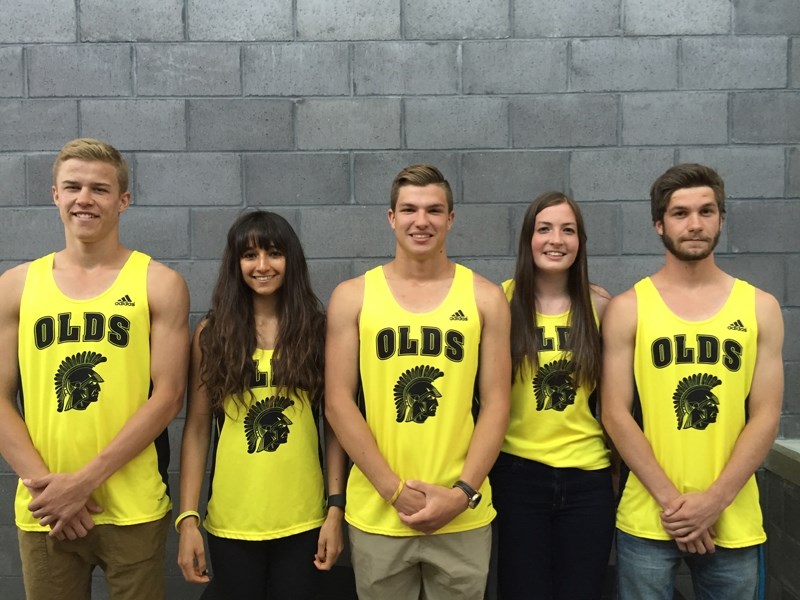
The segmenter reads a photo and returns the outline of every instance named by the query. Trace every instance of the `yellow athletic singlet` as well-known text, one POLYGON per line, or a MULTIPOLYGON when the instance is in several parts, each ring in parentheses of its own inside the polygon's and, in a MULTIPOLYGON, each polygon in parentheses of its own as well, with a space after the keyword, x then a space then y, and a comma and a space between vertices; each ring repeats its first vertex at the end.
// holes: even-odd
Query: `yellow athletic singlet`
MULTIPOLYGON (((676 316, 665 304, 649 277, 635 285, 638 309, 634 365, 636 391, 643 416, 643 430, 661 467, 681 493, 705 490, 715 481, 728 461, 734 446, 746 422, 746 406, 755 365, 758 333, 755 306, 755 289, 744 281, 736 280, 726 303, 716 315, 704 321, 687 321, 676 316)), ((714 527, 716 532, 715 543, 721 547, 735 548, 759 544, 765 540, 755 476, 751 476, 730 506, 724 510, 714 527)), ((617 527, 630 534, 651 539, 670 539, 660 524, 660 507, 632 472, 626 483, 618 510, 617 527)))
MULTIPOLYGON (((25 422, 33 443, 52 473, 75 472, 107 446, 133 414, 148 400, 150 389, 150 317, 147 292, 147 273, 150 257, 133 251, 110 288, 98 296, 85 300, 68 299, 57 286, 52 275, 54 253, 34 261, 29 266, 21 298, 18 351, 25 422)), ((153 521, 164 516, 171 507, 165 483, 169 451, 166 432, 102 484, 91 496, 104 510, 93 517, 96 524, 128 525, 153 521), (159 455, 163 460, 163 472, 159 472, 159 455)), ((16 522, 19 528, 28 531, 45 531, 26 509, 32 497, 20 481, 16 497, 16 522)))
MULTIPOLYGON (((365 273, 365 290, 359 324, 360 344, 360 367, 367 423, 375 438, 380 451, 396 474, 404 480, 418 480, 449 487, 460 477, 474 428, 472 409, 476 380, 481 324, 474 293, 473 272, 457 264, 454 279, 448 295, 436 309, 427 313, 414 313, 404 310, 394 299, 381 266, 365 273)), ((354 466, 348 481, 346 519, 352 525, 365 532, 395 536, 423 535, 400 521, 394 508, 383 499, 360 470, 354 466)), ((471 530, 489 524, 495 515, 487 477, 481 488, 483 499, 476 509, 467 509, 436 533, 448 533, 471 530)))
POLYGON ((324 520, 324 493, 318 446, 318 433, 314 412, 306 393, 290 394, 275 389, 271 364, 273 351, 257 349, 254 356, 256 367, 250 388, 254 395, 244 394, 247 409, 236 405, 230 396, 224 403, 225 415, 217 424, 211 485, 207 516, 204 525, 214 536, 245 540, 263 540, 279 538, 310 530, 321 525, 324 520))
MULTIPOLYGON (((515 377, 512 385, 510 423, 501 451, 558 468, 578 468, 586 470, 595 470, 608 467, 610 462, 601 427, 588 405, 595 387, 576 386, 572 376, 569 346, 569 311, 559 315, 536 314, 537 326, 540 343, 538 372, 533 373, 530 362, 526 359, 521 368, 521 377, 515 377)), ((509 302, 514 294, 514 280, 507 280, 502 284, 509 302)))

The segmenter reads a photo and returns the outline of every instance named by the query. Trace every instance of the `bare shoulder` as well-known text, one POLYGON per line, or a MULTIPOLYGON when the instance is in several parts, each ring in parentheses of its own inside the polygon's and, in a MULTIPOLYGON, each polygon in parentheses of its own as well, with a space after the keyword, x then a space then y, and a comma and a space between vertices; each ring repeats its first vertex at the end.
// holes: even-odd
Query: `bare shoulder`
POLYGON ((338 316, 351 315, 357 315, 360 311, 363 303, 365 286, 365 276, 362 275, 355 278, 349 279, 342 282, 335 288, 329 300, 327 314, 329 320, 338 316))
POLYGON ((599 318, 602 319, 604 313, 607 306, 611 299, 611 295, 607 290, 600 286, 595 284, 590 284, 590 295, 595 310, 599 318))
POLYGON ((631 288, 612 298, 607 304, 603 317, 603 325, 605 329, 608 325, 615 326, 629 324, 633 324, 635 327, 637 312, 637 298, 634 289, 631 288))
POLYGON ((23 289, 30 262, 26 262, 6 270, 0 277, 0 304, 3 308, 4 313, 8 310, 14 310, 18 313, 23 289))
POLYGON ((157 306, 165 302, 174 303, 186 303, 188 306, 188 287, 183 277, 176 271, 162 263, 151 259, 148 268, 148 298, 152 306, 154 302, 157 306))
POLYGON ((479 304, 484 303, 488 305, 495 303, 506 304, 508 302, 502 289, 499 285, 474 272, 474 287, 476 300, 479 304))
POLYGON ((780 304, 773 295, 756 287, 755 295, 756 315, 760 332, 770 332, 782 335, 783 327, 783 321, 780 304))

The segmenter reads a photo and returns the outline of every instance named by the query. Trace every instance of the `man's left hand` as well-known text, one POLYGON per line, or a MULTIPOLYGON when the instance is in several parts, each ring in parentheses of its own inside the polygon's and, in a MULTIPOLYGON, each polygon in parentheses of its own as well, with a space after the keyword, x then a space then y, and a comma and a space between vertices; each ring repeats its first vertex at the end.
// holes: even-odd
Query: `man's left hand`
POLYGON ((94 507, 100 508, 89 498, 92 491, 90 484, 74 473, 51 473, 39 478, 23 480, 23 484, 30 490, 35 499, 27 506, 34 517, 39 520, 40 525, 52 527, 50 535, 58 537, 65 525, 83 508, 87 507, 91 512, 94 507))
POLYGON ((707 531, 713 527, 726 505, 715 495, 708 491, 703 492, 694 492, 681 495, 671 502, 661 513, 661 522, 666 532, 678 542, 687 543, 696 541, 707 531))
POLYGON ((433 533, 447 524, 451 521, 468 507, 468 499, 462 490, 455 488, 451 488, 419 481, 409 480, 404 484, 408 487, 424 494, 426 498, 425 507, 412 515, 398 513, 400 520, 410 527, 427 534, 433 533))

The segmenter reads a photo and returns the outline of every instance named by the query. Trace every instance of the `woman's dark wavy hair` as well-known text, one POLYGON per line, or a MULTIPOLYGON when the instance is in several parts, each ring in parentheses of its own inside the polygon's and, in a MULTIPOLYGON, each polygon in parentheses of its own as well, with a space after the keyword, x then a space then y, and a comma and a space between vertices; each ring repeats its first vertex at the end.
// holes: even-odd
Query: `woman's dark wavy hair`
POLYGON ((520 234, 514 280, 516 286, 510 303, 512 319, 511 342, 513 377, 521 377, 521 367, 527 357, 535 371, 538 366, 539 343, 536 334, 537 327, 534 284, 537 270, 532 256, 531 245, 537 215, 546 208, 565 203, 569 205, 575 215, 579 245, 576 258, 568 273, 568 291, 570 298, 569 322, 570 326, 569 342, 571 347, 574 377, 576 383, 595 385, 599 379, 601 368, 601 342, 592 307, 588 274, 586 247, 587 235, 580 209, 573 200, 561 192, 552 191, 540 194, 526 210, 520 234))
POLYGON ((284 218, 274 213, 263 211, 253 211, 242 214, 230 228, 205 327, 199 336, 202 351, 200 383, 205 386, 214 411, 222 411, 224 399, 230 395, 238 405, 245 407, 244 391, 249 389, 254 366, 252 357, 256 349, 256 329, 251 289, 243 279, 239 260, 249 247, 265 249, 273 248, 285 255, 286 263, 283 283, 277 292, 278 332, 273 355, 271 375, 279 388, 289 391, 307 390, 313 403, 317 403, 322 393, 325 319, 322 304, 312 290, 304 252, 296 233, 284 218))

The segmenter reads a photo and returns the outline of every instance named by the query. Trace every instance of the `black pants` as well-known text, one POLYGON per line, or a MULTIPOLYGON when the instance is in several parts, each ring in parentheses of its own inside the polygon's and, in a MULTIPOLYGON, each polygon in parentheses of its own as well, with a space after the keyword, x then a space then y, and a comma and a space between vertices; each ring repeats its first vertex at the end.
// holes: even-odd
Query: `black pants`
POLYGON ((316 568, 313 563, 319 535, 319 527, 309 531, 278 539, 262 541, 249 541, 223 538, 208 534, 208 542, 212 568, 212 580, 200 600, 228 600, 240 598, 250 600, 310 600, 316 597, 319 591, 321 573, 316 568))
POLYGON ((592 600, 601 598, 614 530, 615 509, 609 468, 593 471, 569 468, 555 468, 508 454, 501 453, 490 475, 493 499, 498 515, 498 583, 501 600, 531 599, 544 600, 592 600))

